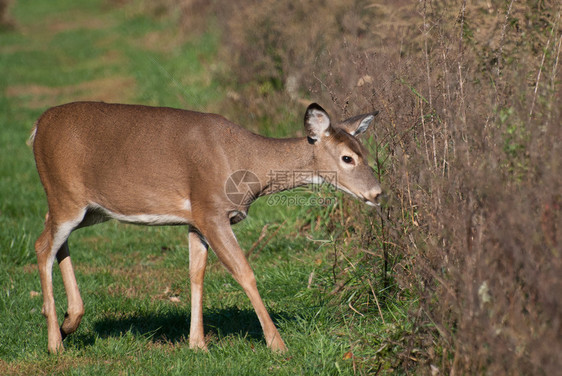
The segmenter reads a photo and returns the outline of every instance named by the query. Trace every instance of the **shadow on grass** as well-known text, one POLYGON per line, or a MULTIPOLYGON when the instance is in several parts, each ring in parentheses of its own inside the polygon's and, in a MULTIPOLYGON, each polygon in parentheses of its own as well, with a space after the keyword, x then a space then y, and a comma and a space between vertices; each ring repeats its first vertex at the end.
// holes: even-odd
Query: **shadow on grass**
MULTIPOLYGON (((176 310, 165 312, 134 312, 118 316, 110 316, 94 322, 94 330, 101 338, 118 337, 128 332, 136 336, 143 336, 156 343, 166 342, 170 343, 187 342, 190 328, 190 316, 189 311, 176 310)), ((265 343, 263 332, 258 319, 254 311, 249 309, 241 310, 235 307, 231 308, 204 310, 204 319, 205 334, 220 337, 225 337, 231 335, 236 335, 256 341, 265 343)), ((282 313, 271 314, 272 321, 286 320, 288 316, 282 313)), ((80 342, 84 345, 92 344, 94 338, 76 338, 73 342, 80 342)))

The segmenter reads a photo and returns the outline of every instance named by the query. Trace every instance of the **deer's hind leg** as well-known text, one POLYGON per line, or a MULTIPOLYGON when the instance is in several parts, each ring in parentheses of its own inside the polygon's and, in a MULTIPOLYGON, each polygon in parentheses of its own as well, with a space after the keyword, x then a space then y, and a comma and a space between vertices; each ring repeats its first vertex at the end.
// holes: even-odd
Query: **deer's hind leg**
POLYGON ((67 242, 68 236, 81 222, 85 214, 84 210, 77 212, 74 218, 61 221, 48 212, 45 223, 45 227, 35 244, 39 272, 43 297, 43 305, 42 312, 47 321, 48 337, 48 351, 54 353, 63 350, 62 338, 77 329, 83 313, 83 306, 70 260, 67 242), (54 298, 52 279, 52 267, 56 256, 58 260, 68 299, 68 312, 61 328, 59 330, 54 298))
POLYGON ((68 241, 65 241, 61 247, 57 254, 57 260, 59 264, 68 302, 67 309, 64 320, 60 328, 61 335, 63 340, 68 334, 75 332, 79 325, 84 314, 84 308, 70 258, 68 245, 68 241))

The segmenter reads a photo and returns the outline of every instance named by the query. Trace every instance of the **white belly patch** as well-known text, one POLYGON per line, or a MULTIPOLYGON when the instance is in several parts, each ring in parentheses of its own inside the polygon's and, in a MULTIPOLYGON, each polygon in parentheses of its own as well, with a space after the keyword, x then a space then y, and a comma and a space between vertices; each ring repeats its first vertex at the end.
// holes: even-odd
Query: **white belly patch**
POLYGON ((188 222, 185 218, 173 215, 165 214, 142 214, 126 215, 113 212, 97 204, 93 203, 88 206, 88 209, 96 212, 96 215, 102 215, 110 219, 114 219, 126 223, 144 225, 175 225, 188 224, 188 222))

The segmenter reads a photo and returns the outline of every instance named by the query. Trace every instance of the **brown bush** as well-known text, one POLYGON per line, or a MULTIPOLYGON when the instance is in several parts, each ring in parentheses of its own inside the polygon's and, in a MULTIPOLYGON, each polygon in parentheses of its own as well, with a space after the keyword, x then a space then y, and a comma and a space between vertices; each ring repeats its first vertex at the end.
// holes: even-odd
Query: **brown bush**
POLYGON ((5 29, 10 29, 14 28, 15 25, 13 20, 10 15, 10 9, 9 9, 12 3, 12 0, 0 0, 0 30, 5 29))
POLYGON ((364 289, 365 297, 379 293, 420 297, 410 316, 416 328, 402 337, 395 362, 405 370, 415 369, 417 373, 446 372, 453 374, 555 374, 562 366, 562 214, 561 167, 562 163, 560 57, 562 28, 561 7, 557 1, 407 1, 315 0, 307 2, 243 0, 214 5, 212 12, 224 30, 222 58, 230 68, 228 76, 234 92, 224 106, 230 116, 243 122, 257 118, 268 124, 296 124, 306 100, 329 103, 342 117, 375 108, 381 110, 370 145, 389 198, 376 219, 366 210, 362 216, 351 201, 333 221, 344 222, 344 235, 350 237, 349 226, 354 228, 359 259, 379 274, 364 274, 368 281, 347 288, 364 289), (377 256, 361 254, 363 248, 374 250, 377 256), (389 292, 389 279, 400 283, 389 292))

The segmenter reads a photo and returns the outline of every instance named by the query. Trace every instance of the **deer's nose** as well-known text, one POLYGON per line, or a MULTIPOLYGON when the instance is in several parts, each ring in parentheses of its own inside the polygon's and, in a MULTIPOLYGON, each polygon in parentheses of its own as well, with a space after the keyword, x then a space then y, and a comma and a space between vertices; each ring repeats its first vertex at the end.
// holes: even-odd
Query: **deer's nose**
POLYGON ((378 185, 369 190, 364 196, 365 202, 369 205, 373 206, 377 205, 377 198, 381 195, 382 191, 381 187, 378 185))

